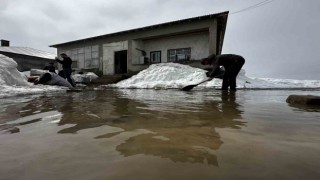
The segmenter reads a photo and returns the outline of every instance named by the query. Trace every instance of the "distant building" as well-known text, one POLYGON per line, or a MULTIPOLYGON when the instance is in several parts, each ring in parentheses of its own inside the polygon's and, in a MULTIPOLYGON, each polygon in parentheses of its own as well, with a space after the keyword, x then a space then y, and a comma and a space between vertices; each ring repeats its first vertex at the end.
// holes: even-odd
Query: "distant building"
POLYGON ((176 62, 197 62, 193 64, 201 64, 197 61, 207 56, 212 53, 221 54, 228 16, 228 12, 219 13, 186 19, 155 25, 119 32, 81 39, 49 46, 57 48, 58 54, 65 53, 69 55, 73 61, 73 68, 83 71, 95 70, 100 72, 105 75, 124 74, 133 74, 146 68, 151 64, 157 63, 176 62))
POLYGON ((39 50, 27 47, 10 47, 10 42, 6 40, 0 40, 1 42, 0 50, 0 54, 2 54, 13 59, 17 62, 18 65, 17 69, 22 72, 23 71, 28 71, 31 69, 43 69, 49 62, 53 62, 54 59, 56 55, 55 54, 39 50))

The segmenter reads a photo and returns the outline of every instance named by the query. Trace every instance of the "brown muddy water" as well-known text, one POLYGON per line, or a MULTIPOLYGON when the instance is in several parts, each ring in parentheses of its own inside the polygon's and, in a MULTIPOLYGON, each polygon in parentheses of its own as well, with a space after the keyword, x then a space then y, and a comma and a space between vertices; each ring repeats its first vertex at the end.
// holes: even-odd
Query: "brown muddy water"
POLYGON ((1 99, 0 106, 0 180, 71 179, 83 180, 100 179, 132 179, 145 180, 156 179, 195 179, 199 180, 212 179, 320 179, 320 107, 294 107, 287 104, 285 100, 289 94, 305 94, 320 95, 319 91, 259 90, 240 90, 233 94, 226 94, 219 91, 199 91, 185 92, 174 90, 106 90, 80 92, 47 94, 1 99))

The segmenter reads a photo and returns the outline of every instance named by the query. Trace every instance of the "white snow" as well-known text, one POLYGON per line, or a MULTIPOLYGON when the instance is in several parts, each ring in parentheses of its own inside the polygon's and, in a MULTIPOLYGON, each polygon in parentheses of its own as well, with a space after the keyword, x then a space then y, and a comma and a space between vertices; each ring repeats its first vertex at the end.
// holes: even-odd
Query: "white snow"
POLYGON ((0 98, 28 94, 37 94, 45 92, 56 91, 60 91, 66 89, 60 87, 54 86, 50 86, 38 85, 36 86, 31 83, 27 82, 27 74, 22 73, 17 70, 17 63, 12 59, 1 54, 0 55, 0 98))
MULTIPOLYGON (((206 71, 198 68, 194 68, 187 65, 172 63, 163 63, 159 64, 155 64, 128 79, 122 81, 116 84, 105 85, 109 87, 121 88, 156 89, 176 89, 181 88, 187 85, 198 83, 207 78, 205 74, 206 71)), ((46 92, 59 91, 64 91, 68 88, 57 86, 35 85, 28 82, 26 77, 30 75, 30 72, 26 72, 22 73, 17 70, 17 63, 12 59, 0 54, 0 98, 31 94, 38 94, 46 92)), ((320 88, 320 80, 299 80, 281 79, 259 78, 250 78, 245 75, 245 71, 241 70, 237 78, 237 84, 238 88, 294 88, 320 88)), ((194 89, 200 89, 216 87, 221 88, 222 79, 215 79, 213 80, 202 84, 194 89)), ((98 77, 93 73, 91 74, 86 74, 85 77, 91 80, 98 77)))
POLYGON ((26 79, 26 76, 25 76, 17 70, 17 63, 12 59, 0 54, 0 85, 17 86, 25 86, 29 85, 26 79))
POLYGON ((197 83, 206 77, 204 70, 188 66, 175 63, 162 63, 160 64, 156 64, 152 65, 148 68, 142 71, 136 75, 128 79, 122 81, 116 84, 110 86, 114 87, 123 88, 158 88, 163 89, 174 88, 178 88, 182 85, 191 84, 197 83))
POLYGON ((97 78, 99 77, 94 73, 92 72, 86 72, 88 73, 80 74, 76 74, 72 76, 72 77, 76 83, 88 83, 97 78))
MULTIPOLYGON (((116 84, 106 85, 110 87, 121 88, 153 89, 170 89, 181 88, 188 85, 195 84, 207 79, 205 70, 191 67, 187 65, 172 63, 163 63, 159 64, 155 64, 128 79, 121 81, 116 84)), ((242 89, 246 88, 253 89, 257 88, 264 89, 268 88, 272 89, 283 88, 320 88, 320 80, 301 80, 281 79, 259 78, 250 78, 245 75, 245 70, 241 70, 237 77, 237 88, 242 89)), ((221 88, 222 79, 214 79, 210 81, 202 84, 194 89, 213 88, 221 88)))

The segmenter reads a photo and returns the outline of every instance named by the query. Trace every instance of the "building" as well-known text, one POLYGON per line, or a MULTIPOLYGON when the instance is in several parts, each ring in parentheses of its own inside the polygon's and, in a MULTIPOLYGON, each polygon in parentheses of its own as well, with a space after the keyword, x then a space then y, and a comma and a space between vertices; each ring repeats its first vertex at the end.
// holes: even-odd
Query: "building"
POLYGON ((53 62, 54 58, 55 58, 55 54, 35 49, 27 47, 10 47, 10 42, 6 40, 1 40, 0 53, 15 60, 16 61, 18 65, 17 69, 22 72, 23 71, 28 71, 31 69, 43 69, 49 62, 53 62))
MULTIPOLYGON (((221 13, 213 14, 154 25, 130 30, 81 39, 49 46, 57 48, 58 54, 65 53, 71 57, 73 61, 73 68, 83 71, 98 71, 104 75, 127 74, 134 74, 146 68, 151 64, 155 63, 178 62, 194 62, 207 56, 212 53, 221 54, 225 31, 229 12, 223 12, 221 13)), ((197 62, 196 64, 201 64, 197 62)))

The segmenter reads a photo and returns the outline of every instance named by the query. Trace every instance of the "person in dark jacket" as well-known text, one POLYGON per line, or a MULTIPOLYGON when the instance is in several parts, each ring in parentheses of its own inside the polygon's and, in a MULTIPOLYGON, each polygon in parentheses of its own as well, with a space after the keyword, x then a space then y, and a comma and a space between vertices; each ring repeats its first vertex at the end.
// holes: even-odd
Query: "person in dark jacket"
POLYGON ((231 91, 235 91, 236 89, 236 78, 241 69, 245 62, 244 58, 238 55, 233 54, 229 54, 217 55, 213 54, 208 56, 208 57, 201 60, 201 64, 204 65, 211 65, 213 69, 212 70, 208 75, 210 77, 209 80, 213 79, 213 77, 216 77, 220 72, 220 66, 223 66, 225 70, 223 77, 222 88, 222 90, 228 90, 229 86, 231 91))
POLYGON ((76 86, 75 85, 71 77, 72 71, 72 61, 70 57, 69 57, 64 53, 60 54, 60 55, 63 59, 64 60, 60 60, 60 59, 56 57, 55 59, 58 63, 62 64, 62 68, 63 68, 64 75, 68 81, 72 86, 76 86))
POLYGON ((44 69, 44 70, 48 70, 49 72, 56 73, 55 70, 54 63, 52 62, 50 62, 49 65, 45 66, 44 69))

